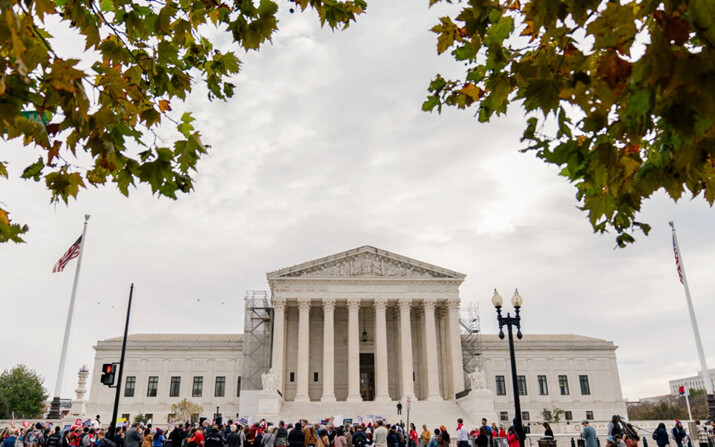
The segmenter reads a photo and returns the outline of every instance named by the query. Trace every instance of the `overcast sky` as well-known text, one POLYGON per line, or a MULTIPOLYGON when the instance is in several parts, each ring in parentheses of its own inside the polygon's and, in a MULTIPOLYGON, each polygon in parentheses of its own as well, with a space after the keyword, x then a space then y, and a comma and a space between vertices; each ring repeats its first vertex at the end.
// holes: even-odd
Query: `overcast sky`
POLYGON ((700 369, 683 290, 676 276, 668 220, 675 220, 709 366, 715 367, 715 345, 712 255, 715 248, 715 215, 702 198, 673 205, 661 192, 645 203, 641 219, 653 225, 652 233, 627 249, 615 249, 614 235, 594 235, 584 213, 576 209, 575 188, 532 155, 518 153, 524 118, 519 107, 488 124, 479 124, 470 111, 446 110, 442 115, 423 113, 420 108, 433 74, 457 75, 463 67, 435 53, 435 36, 428 31, 445 9, 427 9, 427 1, 401 2, 370 1, 368 12, 346 31, 336 32, 320 28, 315 13, 287 14, 288 2, 281 1, 280 32, 260 53, 244 55, 235 98, 226 103, 207 101, 202 89, 184 105, 173 104, 174 112, 193 111, 211 154, 200 162, 195 192, 176 201, 156 198, 143 186, 124 199, 113 187, 83 191, 69 206, 48 204, 49 195, 42 184, 18 180, 22 169, 38 156, 16 142, 4 143, 1 159, 10 162, 10 181, 0 181, 0 196, 16 220, 31 225, 26 244, 0 246, 0 291, 3 305, 1 370, 22 362, 41 373, 50 392, 54 385, 76 260, 61 274, 50 273, 55 263, 81 233, 84 213, 91 214, 84 255, 63 397, 73 397, 79 366, 93 363, 93 345, 100 339, 121 335, 130 283, 136 283, 131 332, 242 332, 244 296, 246 289, 267 289, 266 272, 367 244, 467 274, 461 290, 462 303, 478 303, 484 332, 496 332, 495 314, 489 300, 495 287, 508 300, 517 286, 523 298, 523 333, 573 333, 612 340, 619 348, 617 352, 624 396, 630 399, 667 393, 669 379, 693 375, 700 369))

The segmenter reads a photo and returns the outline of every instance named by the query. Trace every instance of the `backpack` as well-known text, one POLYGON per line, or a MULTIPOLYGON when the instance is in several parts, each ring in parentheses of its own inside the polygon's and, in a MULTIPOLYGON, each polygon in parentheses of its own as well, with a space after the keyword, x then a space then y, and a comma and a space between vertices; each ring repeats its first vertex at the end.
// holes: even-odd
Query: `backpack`
POLYGON ((658 434, 657 436, 658 429, 656 429, 652 434, 652 438, 653 440, 657 440, 658 438, 658 434))
POLYGON ((365 447, 366 443, 366 438, 363 434, 362 436, 353 436, 353 446, 358 447, 365 447))
POLYGON ((21 439, 18 437, 17 437, 15 442, 14 443, 14 447, 23 447, 23 443, 21 439))
POLYGON ((428 445, 428 447, 437 447, 438 444, 436 439, 433 437, 430 441, 428 445))

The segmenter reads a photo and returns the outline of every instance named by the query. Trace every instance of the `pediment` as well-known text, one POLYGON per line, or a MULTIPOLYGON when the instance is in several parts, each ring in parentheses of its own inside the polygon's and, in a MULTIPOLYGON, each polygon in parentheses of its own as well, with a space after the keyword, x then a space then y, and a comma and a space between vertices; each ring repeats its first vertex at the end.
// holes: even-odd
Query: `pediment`
POLYGON ((269 280, 288 278, 335 278, 366 277, 383 278, 446 279, 456 279, 463 280, 465 275, 457 272, 432 265, 370 246, 364 246, 359 248, 279 270, 266 274, 269 280))

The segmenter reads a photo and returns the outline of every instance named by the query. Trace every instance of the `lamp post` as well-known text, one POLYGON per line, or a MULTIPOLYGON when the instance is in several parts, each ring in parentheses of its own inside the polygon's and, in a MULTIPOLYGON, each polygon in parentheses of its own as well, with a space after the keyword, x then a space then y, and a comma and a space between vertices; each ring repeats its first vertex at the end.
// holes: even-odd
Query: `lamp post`
POLYGON ((516 428, 520 447, 524 447, 524 431, 522 419, 517 378, 517 374, 512 327, 516 326, 516 335, 519 340, 523 337, 520 328, 520 310, 523 300, 516 289, 512 299, 512 303, 515 313, 513 317, 508 313, 504 318, 501 312, 503 302, 502 298, 495 289, 492 299, 492 303, 496 309, 499 328, 499 338, 503 339, 505 335, 503 329, 506 324, 507 328, 513 389, 514 398, 515 416, 515 430, 516 428))

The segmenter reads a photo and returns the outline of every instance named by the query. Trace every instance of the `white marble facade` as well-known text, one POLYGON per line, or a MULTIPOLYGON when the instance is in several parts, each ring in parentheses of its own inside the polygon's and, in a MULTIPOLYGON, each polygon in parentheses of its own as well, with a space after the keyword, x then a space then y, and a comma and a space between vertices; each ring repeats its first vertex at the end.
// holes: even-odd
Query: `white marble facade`
POLYGON ((455 394, 465 390, 459 330, 459 287, 466 275, 410 259, 368 246, 267 274, 273 298, 274 320, 272 355, 272 369, 279 377, 279 386, 286 401, 396 401, 408 397, 419 400, 454 399, 455 394), (368 341, 362 341, 364 331, 368 341))
MULTIPOLYGON (((267 389, 261 392, 257 407, 249 408, 249 396, 259 391, 240 390, 243 347, 242 334, 134 334, 129 337, 124 388, 128 376, 133 377, 135 390, 130 397, 123 390, 119 414, 134 417, 137 413, 152 414, 156 423, 164 423, 171 418, 171 405, 185 398, 204 407, 203 417, 211 417, 218 406, 225 417, 266 415, 287 420, 340 413, 348 418, 369 413, 391 415, 396 400, 412 399, 414 421, 452 423, 458 417, 512 420, 514 416, 508 344, 494 335, 482 335, 483 377, 478 380, 487 388, 456 400, 454 395, 465 389, 459 328, 460 286, 466 275, 365 245, 359 248, 266 274, 274 307, 272 355, 267 389), (193 393, 193 382, 197 376, 203 378, 203 392, 193 393), (179 377, 180 389, 172 391, 172 381, 179 377), (218 382, 226 384, 218 392, 218 382), (479 399, 467 402, 475 394, 479 399), (151 382, 157 391, 150 392, 151 382)), ((563 408, 575 422, 587 417, 606 422, 612 414, 625 414, 616 359, 616 346, 610 341, 576 335, 535 335, 527 333, 516 344, 517 367, 526 387, 520 401, 530 421, 540 421, 542 409, 563 408), (565 376, 570 390, 561 392, 561 379, 565 376), (588 378, 588 392, 581 388, 582 375, 588 378)), ((109 421, 114 390, 99 383, 101 364, 119 360, 120 337, 97 342, 87 413, 109 421)))

